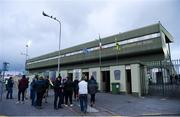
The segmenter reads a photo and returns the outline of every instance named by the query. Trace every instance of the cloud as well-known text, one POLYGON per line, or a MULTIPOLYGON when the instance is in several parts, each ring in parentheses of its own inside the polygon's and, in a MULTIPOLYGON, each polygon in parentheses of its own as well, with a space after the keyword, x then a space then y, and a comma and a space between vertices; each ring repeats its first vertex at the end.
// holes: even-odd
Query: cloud
POLYGON ((19 53, 25 52, 26 48, 25 46, 30 39, 33 42, 29 48, 29 53, 30 57, 34 57, 58 50, 59 30, 59 26, 58 22, 43 16, 42 11, 52 15, 60 19, 62 25, 61 46, 62 49, 80 44, 94 40, 98 38, 98 34, 100 33, 101 37, 104 37, 122 32, 123 32, 141 27, 161 21, 167 30, 173 35, 175 39, 175 43, 171 46, 172 54, 173 58, 178 58, 179 54, 178 49, 180 49, 178 45, 180 36, 179 32, 180 22, 180 15, 178 11, 180 6, 179 1, 177 0, 158 0, 160 1, 152 0, 153 1, 147 0, 146 1, 140 0, 114 0, 110 1, 106 0, 94 1, 96 0, 80 1, 65 1, 51 0, 53 1, 45 0, 41 0, 37 1, 33 0, 24 1, 8 1, 2 0, 0 3, 0 12, 1 16, 0 29, 0 52, 1 56, 0 61, 0 66, 3 61, 7 61, 11 63, 11 69, 23 70, 24 66, 25 56, 23 56, 19 53))

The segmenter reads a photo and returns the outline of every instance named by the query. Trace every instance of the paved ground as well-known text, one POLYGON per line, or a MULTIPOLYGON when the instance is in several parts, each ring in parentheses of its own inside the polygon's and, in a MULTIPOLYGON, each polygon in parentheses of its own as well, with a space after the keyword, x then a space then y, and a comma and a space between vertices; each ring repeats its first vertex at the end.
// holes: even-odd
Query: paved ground
MULTIPOLYGON (((89 116, 120 116, 140 116, 151 115, 176 116, 180 116, 180 99, 172 99, 156 97, 136 97, 129 95, 118 95, 106 93, 98 93, 96 96, 96 106, 93 108, 88 107, 88 113, 85 115, 89 116)), ((43 102, 43 109, 37 109, 30 105, 30 100, 26 100, 24 104, 16 104, 17 98, 17 93, 15 90, 14 95, 14 99, 5 99, 5 95, 3 95, 3 99, 0 103, 0 117, 1 115, 8 116, 80 116, 84 115, 80 111, 79 102, 74 101, 74 106, 72 107, 64 107, 63 109, 55 110, 53 108, 53 91, 50 91, 50 94, 48 98, 48 103, 44 103, 44 99, 43 102)))

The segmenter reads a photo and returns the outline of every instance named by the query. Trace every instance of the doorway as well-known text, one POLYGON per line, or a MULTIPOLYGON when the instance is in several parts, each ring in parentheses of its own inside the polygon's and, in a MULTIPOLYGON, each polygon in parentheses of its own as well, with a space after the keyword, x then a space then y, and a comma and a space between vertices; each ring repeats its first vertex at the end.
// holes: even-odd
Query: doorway
POLYGON ((89 78, 89 72, 84 72, 83 71, 82 76, 85 76, 87 79, 88 82, 89 78))
POLYGON ((162 72, 156 72, 156 83, 159 84, 163 84, 163 76, 162 72))
POLYGON ((127 94, 132 94, 132 87, 131 74, 131 69, 126 69, 126 84, 127 94))
POLYGON ((102 91, 106 92, 110 92, 110 71, 104 71, 100 72, 102 73, 102 91))

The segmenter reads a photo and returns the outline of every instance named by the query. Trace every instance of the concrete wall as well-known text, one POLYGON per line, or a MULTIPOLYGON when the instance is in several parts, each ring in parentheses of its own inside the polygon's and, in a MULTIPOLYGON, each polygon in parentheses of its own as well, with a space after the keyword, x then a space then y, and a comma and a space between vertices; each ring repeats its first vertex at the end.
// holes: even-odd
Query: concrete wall
POLYGON ((66 73, 68 73, 65 69, 64 71, 60 71, 61 76, 62 78, 66 78, 68 74, 66 73))
POLYGON ((82 70, 80 69, 74 69, 73 72, 73 82, 75 78, 79 79, 80 81, 82 77, 82 70))
MULTIPOLYGON (((115 83, 120 83, 120 92, 126 92, 126 85, 125 70, 125 66, 123 65, 121 66, 111 66, 110 69, 110 84, 115 83), (120 70, 120 80, 116 80, 115 77, 114 71, 116 70, 120 70)), ((111 84, 110 89, 112 92, 112 86, 111 84)))
MULTIPOLYGON (((102 78, 101 71, 107 70, 110 71, 110 91, 112 91, 112 83, 120 83, 120 92, 127 92, 126 85, 126 67, 125 65, 122 65, 118 66, 112 66, 105 68, 96 67, 98 68, 81 69, 77 69, 71 70, 70 71, 66 70, 60 71, 60 73, 62 77, 63 78, 67 77, 68 73, 73 73, 73 81, 76 77, 80 80, 81 80, 83 71, 85 72, 89 72, 89 78, 93 75, 97 81, 98 85, 98 90, 102 91, 102 78), (120 72, 120 79, 115 79, 115 73, 113 73, 117 70, 121 71, 120 72)), ((131 68, 131 77, 132 89, 132 93, 134 93, 140 95, 141 95, 141 91, 140 76, 141 78, 140 65, 138 64, 131 64, 129 67, 130 70, 131 68)), ((56 71, 56 76, 58 76, 58 74, 56 71)), ((145 85, 147 85, 146 83, 145 85)))
POLYGON ((94 76, 98 84, 98 90, 102 90, 102 83, 101 85, 102 81, 101 75, 100 68, 89 68, 89 77, 90 79, 91 75, 97 75, 95 76, 94 76))
POLYGON ((123 66, 120 66, 121 76, 120 85, 121 83, 121 90, 120 88, 121 92, 126 92, 126 78, 125 65, 121 65, 123 66))
POLYGON ((130 65, 131 69, 131 75, 132 89, 132 93, 137 94, 141 94, 141 90, 139 89, 141 89, 140 82, 140 65, 138 64, 132 64, 130 65))

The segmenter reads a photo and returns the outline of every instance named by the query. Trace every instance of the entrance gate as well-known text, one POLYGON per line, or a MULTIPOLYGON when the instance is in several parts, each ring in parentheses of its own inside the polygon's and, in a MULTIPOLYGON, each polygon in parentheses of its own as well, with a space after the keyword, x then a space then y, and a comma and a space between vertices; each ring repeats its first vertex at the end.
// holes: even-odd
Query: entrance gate
POLYGON ((147 66, 148 88, 148 94, 152 96, 157 96, 174 97, 180 97, 180 60, 174 60, 170 61, 155 61, 150 63, 149 62, 147 66))

